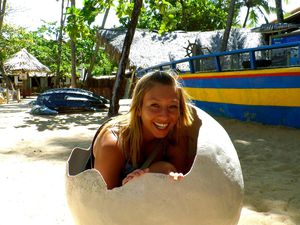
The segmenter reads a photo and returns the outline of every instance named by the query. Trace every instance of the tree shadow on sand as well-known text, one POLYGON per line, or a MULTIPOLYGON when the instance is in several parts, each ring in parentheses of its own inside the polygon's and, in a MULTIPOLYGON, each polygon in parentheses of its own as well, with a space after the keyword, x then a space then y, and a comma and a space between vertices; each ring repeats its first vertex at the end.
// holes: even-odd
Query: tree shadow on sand
POLYGON ((38 131, 53 130, 66 130, 70 129, 75 126, 100 126, 107 118, 107 110, 96 112, 84 112, 73 114, 69 113, 65 114, 59 114, 55 116, 35 116, 28 114, 28 116, 24 117, 23 123, 19 125, 15 126, 15 128, 23 128, 35 126, 38 131))
MULTIPOLYGON (((3 120, 3 126, 0 127, 0 130, 6 134, 7 139, 0 152, 3 155, 22 155, 26 157, 30 160, 52 160, 65 161, 68 157, 72 149, 76 147, 88 148, 92 141, 93 137, 97 129, 109 118, 107 117, 108 107, 95 112, 91 112, 85 111, 59 114, 55 116, 43 116, 33 115, 29 113, 30 109, 30 105, 27 103, 32 99, 27 99, 26 101, 15 104, 5 105, 0 108, 0 124, 3 120), (6 132, 7 128, 13 128, 15 129, 10 129, 6 132), (27 135, 26 132, 32 132, 27 135)), ((126 99, 120 102, 120 113, 124 113, 128 111, 129 102, 126 99)))
MULTIPOLYGON (((93 135, 96 131, 107 118, 107 113, 108 109, 104 109, 96 112, 80 112, 59 114, 55 116, 39 116, 30 114, 28 105, 24 104, 14 104, 10 105, 5 105, 1 110, 2 119, 5 123, 7 117, 18 118, 12 127, 17 131, 10 134, 15 136, 14 143, 9 147, 0 151, 1 154, 6 155, 22 155, 26 157, 30 160, 47 160, 66 161, 72 149, 78 146, 84 148, 88 148, 92 141, 93 135), (17 136, 24 132, 33 132, 30 139, 17 136), (74 137, 65 135, 68 131, 74 131, 75 128, 74 137)), ((1 127, 4 131, 9 124, 8 123, 1 127)))
POLYGON ((48 139, 45 145, 34 146, 30 146, 26 145, 18 147, 18 149, 11 150, 6 152, 2 152, 1 154, 12 155, 22 155, 26 157, 30 160, 37 161, 41 160, 54 161, 66 161, 74 147, 79 146, 82 148, 87 148, 91 145, 92 141, 92 137, 83 137, 53 137, 48 139))
POLYGON ((273 213, 280 215, 284 215, 290 218, 296 224, 300 224, 300 200, 298 196, 300 196, 300 163, 299 165, 300 157, 299 151, 300 141, 300 130, 298 129, 276 126, 271 126, 250 122, 242 122, 234 120, 221 118, 216 118, 228 133, 237 151, 240 161, 244 178, 245 190, 244 205, 258 212, 261 212, 267 215, 273 213))

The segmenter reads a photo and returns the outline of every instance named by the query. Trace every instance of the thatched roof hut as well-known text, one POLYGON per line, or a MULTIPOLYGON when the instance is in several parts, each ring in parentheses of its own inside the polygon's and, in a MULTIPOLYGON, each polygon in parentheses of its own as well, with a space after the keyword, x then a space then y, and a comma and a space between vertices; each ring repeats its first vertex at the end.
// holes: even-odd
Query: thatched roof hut
MULTIPOLYGON (((145 68, 173 60, 178 60, 188 56, 185 47, 187 47, 189 43, 196 43, 200 44, 202 48, 206 48, 213 52, 217 52, 221 43, 223 32, 223 30, 207 32, 188 32, 178 31, 167 33, 163 35, 159 35, 158 33, 140 29, 137 29, 133 41, 129 57, 129 67, 134 69, 139 68, 145 68)), ((116 29, 104 29, 99 31, 100 35, 98 37, 101 45, 105 47, 105 50, 113 60, 118 61, 120 57, 126 32, 126 30, 116 29)), ((254 47, 262 45, 261 34, 257 33, 252 33, 250 29, 233 29, 229 41, 228 50, 254 47)))
POLYGON ((41 63, 38 59, 29 53, 28 53, 26 49, 23 49, 16 53, 4 63, 4 67, 6 71, 11 73, 26 72, 50 72, 50 69, 46 66, 41 63))

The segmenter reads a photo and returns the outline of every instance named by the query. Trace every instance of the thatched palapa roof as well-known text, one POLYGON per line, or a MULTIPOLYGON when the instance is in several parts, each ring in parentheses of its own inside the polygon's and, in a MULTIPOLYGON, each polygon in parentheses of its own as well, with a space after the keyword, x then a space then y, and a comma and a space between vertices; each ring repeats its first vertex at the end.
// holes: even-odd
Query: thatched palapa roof
POLYGON ((22 72, 50 72, 50 69, 46 66, 42 64, 39 60, 29 53, 28 53, 26 49, 23 49, 16 53, 4 63, 4 67, 6 71, 11 73, 22 72))
MULTIPOLYGON (((221 43, 223 32, 223 30, 207 32, 189 32, 177 31, 168 33, 160 36, 158 33, 140 29, 137 29, 135 33, 129 57, 129 63, 131 68, 145 68, 170 61, 171 60, 178 60, 186 57, 186 51, 185 47, 187 47, 189 43, 200 43, 201 47, 207 48, 212 52, 217 52, 221 43)), ((99 40, 101 45, 105 47, 105 50, 112 59, 118 61, 120 57, 126 32, 126 30, 116 29, 104 29, 100 31, 99 40)), ((262 44, 261 39, 261 34, 257 33, 252 33, 250 29, 233 29, 231 32, 231 36, 229 40, 229 50, 234 49, 256 47, 262 44)))
POLYGON ((49 74, 51 73, 45 72, 30 72, 28 73, 29 77, 52 77, 56 75, 53 73, 49 74))

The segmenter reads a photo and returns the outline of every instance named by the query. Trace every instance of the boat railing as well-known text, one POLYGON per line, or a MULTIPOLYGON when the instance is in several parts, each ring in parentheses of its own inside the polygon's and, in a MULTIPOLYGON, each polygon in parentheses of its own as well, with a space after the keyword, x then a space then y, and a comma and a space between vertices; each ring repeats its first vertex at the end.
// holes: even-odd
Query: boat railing
POLYGON ((283 67, 300 66, 300 41, 288 43, 262 46, 254 48, 249 48, 216 53, 199 55, 185 58, 182 59, 164 63, 136 71, 139 77, 146 73, 155 70, 168 70, 170 69, 177 70, 181 73, 213 72, 231 71, 240 70, 250 70, 266 68, 276 68, 283 67))

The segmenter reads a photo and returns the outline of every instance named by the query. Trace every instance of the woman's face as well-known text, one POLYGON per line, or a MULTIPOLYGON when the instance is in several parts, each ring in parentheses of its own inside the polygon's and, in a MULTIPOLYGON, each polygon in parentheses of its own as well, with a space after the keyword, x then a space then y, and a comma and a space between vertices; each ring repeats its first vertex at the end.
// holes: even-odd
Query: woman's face
POLYGON ((167 136, 169 132, 173 129, 177 122, 179 117, 179 102, 178 95, 176 91, 175 87, 169 85, 155 84, 150 90, 146 92, 143 98, 142 106, 138 116, 141 116, 142 124, 143 136, 145 141, 150 140, 156 138, 163 138, 167 136))

